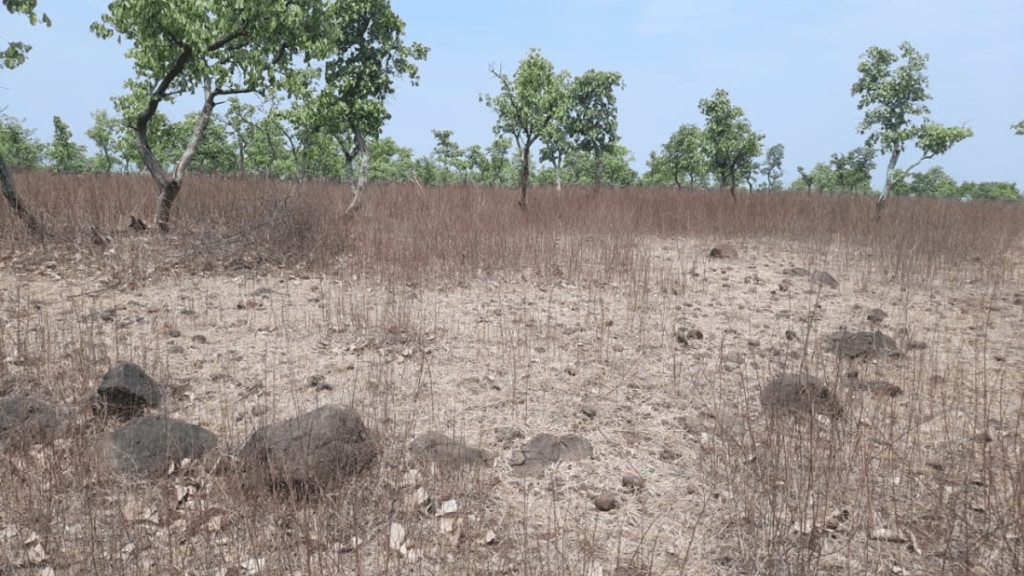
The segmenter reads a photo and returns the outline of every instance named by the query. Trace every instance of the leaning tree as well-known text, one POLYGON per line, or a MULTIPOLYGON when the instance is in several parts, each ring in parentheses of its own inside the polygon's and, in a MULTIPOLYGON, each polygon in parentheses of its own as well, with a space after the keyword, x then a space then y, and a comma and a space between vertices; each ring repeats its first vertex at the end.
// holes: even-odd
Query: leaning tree
POLYGON ((393 12, 387 0, 362 0, 346 2, 327 0, 270 0, 263 2, 211 2, 207 0, 113 0, 92 30, 98 37, 124 39, 132 43, 125 56, 134 61, 135 78, 125 83, 128 93, 121 97, 144 164, 159 187, 156 223, 163 232, 169 230, 171 206, 180 192, 185 174, 208 128, 215 106, 228 96, 253 93, 265 96, 280 92, 302 101, 316 100, 320 110, 334 115, 342 106, 356 113, 343 120, 361 136, 374 135, 385 118, 384 99, 391 91, 394 76, 416 76, 413 60, 425 58, 426 47, 403 44, 404 24, 393 12), (203 101, 190 137, 170 169, 153 153, 149 136, 150 123, 161 105, 200 91, 203 101))

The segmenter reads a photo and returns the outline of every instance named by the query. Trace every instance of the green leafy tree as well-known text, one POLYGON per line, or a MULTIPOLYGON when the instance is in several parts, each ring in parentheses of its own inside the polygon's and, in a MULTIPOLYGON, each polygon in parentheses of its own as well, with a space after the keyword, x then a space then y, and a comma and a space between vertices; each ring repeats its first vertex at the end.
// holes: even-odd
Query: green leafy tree
POLYGON ((390 137, 370 141, 368 145, 370 153, 369 180, 377 182, 386 181, 392 182, 397 181, 403 181, 409 178, 414 171, 413 154, 412 149, 400 146, 390 137))
POLYGON ((784 173, 782 166, 784 158, 785 149, 783 144, 779 143, 772 146, 765 152, 765 160, 760 169, 761 174, 765 180, 765 188, 769 190, 778 190, 781 186, 784 173))
POLYGON ((483 182, 492 186, 503 185, 514 185, 515 179, 512 160, 509 158, 513 140, 505 137, 497 137, 486 149, 487 162, 486 169, 482 171, 481 177, 483 182))
POLYGON ((1007 182, 964 182, 959 185, 958 192, 958 196, 973 199, 1004 200, 1020 200, 1020 191, 1015 183, 1007 182))
POLYGON ((211 2, 204 0, 114 0, 92 29, 99 37, 125 39, 132 44, 126 55, 134 61, 136 78, 126 84, 125 108, 144 164, 159 186, 156 223, 163 232, 169 229, 171 206, 180 192, 183 179, 207 131, 216 105, 225 97, 249 93, 272 93, 279 90, 312 106, 316 113, 309 116, 313 129, 336 133, 342 124, 359 129, 358 148, 365 152, 365 135, 375 136, 385 117, 384 100, 391 91, 394 73, 416 76, 410 57, 425 55, 425 48, 401 44, 405 24, 393 14, 387 1, 336 2, 325 0, 272 0, 265 2, 211 2), (192 134, 170 169, 153 152, 148 129, 161 104, 201 91, 202 102, 192 134))
POLYGON ((435 130, 431 131, 435 139, 436 143, 431 155, 433 160, 440 166, 442 183, 449 183, 457 179, 465 182, 469 168, 469 164, 463 151, 455 141, 451 130, 435 130))
POLYGON ((710 169, 721 187, 728 186, 734 199, 737 182, 744 181, 756 168, 755 158, 761 155, 761 145, 764 135, 754 132, 741 107, 732 105, 727 91, 717 88, 710 98, 700 99, 698 107, 705 120, 701 145, 710 169))
POLYGON ((569 101, 567 126, 576 148, 593 156, 593 182, 596 190, 600 188, 602 180, 602 157, 613 149, 619 138, 617 100, 614 89, 624 89, 621 73, 589 70, 572 81, 569 88, 569 101))
POLYGON ((93 119, 93 125, 85 133, 95 145, 98 153, 92 162, 94 169, 100 172, 109 173, 121 162, 115 147, 119 134, 124 131, 124 126, 120 123, 105 110, 96 110, 90 113, 93 119))
POLYGON ((968 127, 947 127, 929 120, 930 111, 926 103, 930 98, 926 69, 928 56, 917 51, 907 42, 902 42, 898 54, 880 47, 871 47, 862 55, 858 68, 860 78, 852 85, 851 94, 858 97, 858 110, 864 110, 864 116, 858 127, 859 133, 867 135, 866 146, 888 155, 885 185, 877 206, 883 208, 885 200, 892 191, 896 175, 907 175, 922 162, 945 153, 955 144, 974 135, 968 127), (911 143, 921 151, 921 157, 906 168, 897 173, 898 162, 911 143))
POLYGON ((55 171, 62 173, 81 173, 85 171, 88 163, 85 145, 77 144, 72 140, 73 136, 70 126, 63 121, 58 115, 53 117, 54 132, 52 141, 46 151, 50 164, 55 171))
POLYGON ((555 73, 553 65, 536 49, 530 49, 511 78, 491 65, 490 72, 500 83, 500 91, 495 95, 481 95, 481 100, 498 115, 493 131, 496 136, 510 135, 515 143, 519 152, 520 164, 520 174, 519 183, 521 195, 518 206, 525 211, 527 207, 527 196, 530 174, 530 152, 532 147, 545 133, 563 110, 567 96, 565 89, 567 72, 555 73))
POLYGON ((1016 135, 1024 136, 1024 120, 1010 127, 1015 131, 1016 135))
POLYGON ((828 163, 817 163, 809 172, 802 166, 797 168, 799 178, 790 185, 793 190, 801 190, 825 192, 843 192, 866 193, 871 192, 871 173, 875 169, 874 152, 871 148, 859 147, 844 154, 833 153, 828 163))
MULTIPOLYGON (((15 185, 5 160, 8 148, 0 145, 0 190, 8 204, 15 212, 18 217, 33 231, 40 231, 40 222, 27 208, 17 193, 15 185)), ((25 62, 27 53, 31 50, 31 46, 19 41, 8 41, 7 45, 0 44, 0 70, 17 68, 25 62)), ((3 6, 8 13, 22 15, 28 18, 30 24, 35 25, 40 22, 48 26, 52 25, 49 17, 44 13, 39 13, 36 9, 36 0, 2 0, 3 6)))
POLYGON ((934 197, 941 198, 956 198, 962 195, 956 181, 946 173, 942 167, 934 166, 922 172, 916 172, 910 175, 909 179, 897 178, 893 185, 891 195, 898 196, 934 197))
POLYGON ((709 172, 702 145, 703 131, 695 124, 684 124, 672 134, 667 142, 662 145, 660 153, 652 153, 648 163, 648 171, 644 178, 645 183, 654 184, 672 184, 678 188, 687 187, 702 187, 707 185, 709 172))
POLYGON ((6 159, 6 164, 13 168, 32 170, 40 168, 43 164, 45 156, 46 145, 36 138, 34 130, 25 127, 21 121, 6 115, 0 114, 0 150, 6 159))
MULTIPOLYGON (((619 144, 614 144, 601 156, 602 168, 602 183, 617 186, 627 186, 636 184, 639 177, 635 170, 631 166, 633 156, 629 149, 619 144)), ((568 182, 577 185, 585 185, 594 186, 597 173, 596 166, 597 158, 593 153, 579 149, 573 149, 566 157, 564 167, 564 173, 568 182)), ((538 180, 547 181, 548 177, 542 177, 538 180)))

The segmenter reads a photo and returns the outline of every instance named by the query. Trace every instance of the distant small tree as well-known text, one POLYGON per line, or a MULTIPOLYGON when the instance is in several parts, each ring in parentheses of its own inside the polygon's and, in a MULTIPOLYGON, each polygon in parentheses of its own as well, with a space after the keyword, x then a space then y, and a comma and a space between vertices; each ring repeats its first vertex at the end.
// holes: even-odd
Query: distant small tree
POLYGON ((703 131, 695 124, 684 124, 673 133, 667 142, 663 144, 659 153, 652 153, 648 163, 648 170, 643 179, 646 184, 671 184, 679 188, 686 186, 691 187, 706 186, 709 169, 703 151, 703 131))
POLYGON ((1005 200, 1017 200, 1021 199, 1020 191, 1015 183, 1007 182, 962 182, 957 191, 959 196, 974 199, 1005 200))
POLYGON ((859 147, 844 154, 833 153, 828 163, 818 162, 809 171, 801 166, 796 169, 800 177, 791 184, 792 190, 803 190, 823 192, 843 192, 866 193, 871 191, 871 172, 875 169, 874 151, 864 147, 859 147))
POLYGON ((947 127, 931 121, 928 115, 930 111, 925 102, 931 99, 926 72, 928 56, 917 51, 907 41, 899 46, 900 54, 878 47, 871 47, 862 55, 858 68, 861 77, 851 87, 851 95, 858 97, 858 110, 864 110, 864 116, 858 127, 859 133, 867 135, 866 146, 888 155, 885 185, 878 202, 879 209, 883 207, 886 198, 893 188, 895 175, 907 175, 924 161, 945 153, 955 144, 973 135, 973 130, 965 127, 947 127), (897 164, 911 142, 921 151, 921 157, 897 174, 897 164))
POLYGON ((414 171, 413 156, 412 149, 400 146, 390 136, 369 142, 370 159, 369 174, 369 181, 403 181, 409 178, 414 171))
POLYGON ((1024 136, 1024 120, 1010 127, 1015 131, 1016 135, 1024 136))
POLYGON ((493 131, 495 136, 510 135, 516 144, 520 158, 520 195, 519 205, 522 210, 527 209, 527 196, 530 174, 530 154, 532 146, 539 140, 564 108, 567 95, 565 89, 566 72, 555 73, 553 65, 536 49, 530 49, 512 77, 491 66, 490 71, 500 84, 500 91, 495 95, 481 95, 481 101, 498 115, 493 131))
POLYGON ((700 112, 705 118, 705 126, 703 130, 702 149, 711 170, 715 175, 721 187, 729 186, 730 192, 734 199, 737 182, 743 182, 755 168, 755 160, 761 153, 761 145, 764 135, 754 132, 741 107, 732 105, 727 91, 717 88, 710 98, 701 99, 698 105, 700 112))
POLYGON ((765 180, 765 187, 769 190, 775 190, 781 187, 784 172, 782 166, 785 150, 783 144, 779 143, 770 147, 765 154, 765 161, 761 164, 760 172, 765 180))
POLYGON ((909 196, 943 198, 957 198, 963 195, 956 181, 946 173, 942 167, 934 166, 922 172, 916 172, 910 175, 909 180, 898 177, 893 186, 891 193, 895 196, 909 196))
POLYGON ((86 131, 86 135, 90 138, 98 150, 98 154, 92 161, 94 170, 105 173, 109 173, 113 171, 115 165, 119 164, 120 160, 116 152, 115 147, 118 132, 123 130, 122 126, 105 110, 95 110, 90 113, 93 120, 93 126, 86 131))
POLYGON ((70 126, 63 121, 58 115, 53 117, 54 132, 52 141, 47 148, 47 154, 51 166, 56 172, 65 173, 80 173, 86 170, 87 162, 86 146, 74 142, 70 126))
POLYGON ((463 151, 455 141, 451 130, 439 130, 435 129, 431 131, 435 139, 435 145, 431 154, 432 159, 441 167, 443 184, 453 182, 452 176, 457 175, 458 179, 465 180, 469 168, 469 164, 463 151))

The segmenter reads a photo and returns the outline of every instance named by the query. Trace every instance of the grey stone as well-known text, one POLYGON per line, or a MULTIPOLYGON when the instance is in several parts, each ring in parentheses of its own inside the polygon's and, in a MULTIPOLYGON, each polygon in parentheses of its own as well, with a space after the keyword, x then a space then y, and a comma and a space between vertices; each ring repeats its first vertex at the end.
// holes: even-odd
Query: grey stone
POLYGON ((840 417, 844 410, 835 395, 815 377, 807 374, 780 374, 763 387, 760 394, 760 402, 764 410, 769 416, 790 415, 812 416, 816 414, 821 414, 833 417, 840 417))
POLYGON ((128 362, 117 362, 104 375, 97 391, 99 401, 97 407, 112 415, 127 419, 140 415, 148 408, 158 407, 163 399, 159 384, 136 364, 128 362))
POLYGON ((547 466, 560 461, 576 461, 593 458, 593 448, 589 441, 582 437, 575 435, 568 435, 556 436, 551 434, 543 433, 535 436, 519 450, 514 451, 510 459, 513 473, 522 476, 540 474, 547 466))
POLYGON ((217 435, 203 428, 186 422, 157 415, 148 415, 134 419, 106 436, 102 443, 103 456, 119 471, 150 477, 156 477, 166 474, 172 463, 177 463, 186 458, 197 460, 218 444, 217 435))
POLYGON ((826 342, 829 350, 841 357, 851 359, 862 357, 869 357, 889 355, 899 351, 896 342, 890 337, 877 330, 873 332, 850 332, 843 330, 831 334, 826 337, 826 342))
POLYGON ((378 448, 356 410, 349 406, 328 405, 284 421, 262 427, 253 433, 239 452, 240 469, 246 487, 262 487, 274 490, 286 489, 294 493, 309 493, 331 486, 336 482, 359 473, 368 467, 378 455, 378 448))
POLYGON ((443 466, 460 467, 464 465, 489 464, 493 459, 493 455, 484 450, 470 447, 439 432, 429 431, 414 438, 409 447, 410 454, 417 460, 432 462, 443 466))
POLYGON ((818 270, 820 271, 814 271, 810 276, 811 281, 815 282, 821 285, 829 287, 834 289, 838 289, 839 283, 830 273, 818 270))
POLYGON ((17 395, 0 398, 0 448, 23 448, 33 444, 45 444, 51 442, 62 434, 67 428, 67 416, 46 402, 26 396, 17 395))

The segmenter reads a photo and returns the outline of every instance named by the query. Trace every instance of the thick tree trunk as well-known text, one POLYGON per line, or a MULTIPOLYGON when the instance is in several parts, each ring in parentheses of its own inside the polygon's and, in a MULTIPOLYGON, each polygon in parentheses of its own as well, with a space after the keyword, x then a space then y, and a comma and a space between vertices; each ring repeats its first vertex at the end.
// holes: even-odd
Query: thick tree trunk
POLYGON ((1 153, 0 155, 0 188, 4 197, 9 205, 30 230, 35 232, 40 230, 40 225, 38 220, 27 209, 16 192, 16 188, 12 177, 1 153))
POLYGON ((365 189, 368 177, 368 168, 370 161, 368 148, 362 135, 357 133, 355 139, 356 156, 359 162, 359 170, 358 177, 351 183, 352 196, 351 200, 345 211, 345 216, 351 216, 359 209, 363 193, 365 189))
POLYGON ((603 175, 602 154, 600 150, 595 150, 595 168, 594 189, 595 193, 600 191, 602 184, 603 175))
POLYGON ((554 165, 555 169, 555 173, 556 191, 561 193, 562 189, 561 164, 560 162, 554 165))
POLYGON ((527 199, 529 176, 529 143, 522 148, 520 179, 521 197, 518 204, 521 210, 526 211, 527 207, 527 199))

